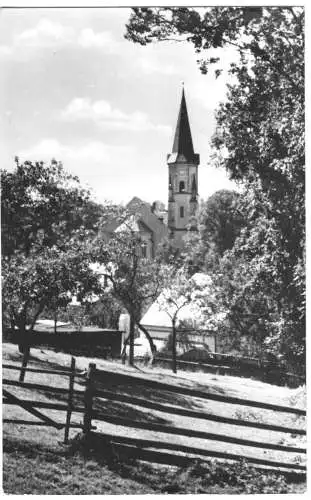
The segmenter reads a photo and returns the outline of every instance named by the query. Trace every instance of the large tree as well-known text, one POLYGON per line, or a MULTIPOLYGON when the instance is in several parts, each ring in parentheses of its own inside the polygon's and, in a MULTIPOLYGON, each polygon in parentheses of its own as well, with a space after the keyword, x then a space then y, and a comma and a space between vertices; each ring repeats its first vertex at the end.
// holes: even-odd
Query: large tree
POLYGON ((93 237, 102 208, 91 201, 90 193, 82 188, 77 178, 65 172, 61 164, 53 160, 49 166, 39 162, 35 163, 27 162, 20 164, 16 158, 16 168, 11 172, 5 170, 1 172, 2 236, 2 270, 3 322, 5 327, 10 327, 18 333, 20 348, 28 357, 31 343, 31 336, 37 319, 47 308, 55 310, 60 307, 65 307, 71 300, 74 295, 83 299, 88 295, 99 290, 98 278, 90 268, 90 258, 88 240, 93 237))
POLYGON ((38 251, 32 252, 26 257, 23 253, 15 253, 10 259, 4 258, 2 263, 3 283, 2 291, 3 295, 3 301, 4 323, 17 331, 21 343, 27 345, 34 328, 36 321, 46 308, 55 309, 66 307, 75 296, 82 301, 88 296, 90 297, 101 289, 97 275, 90 268, 90 258, 87 245, 72 239, 66 249, 61 250, 55 246, 42 248, 38 251))
POLYGON ((90 192, 82 187, 77 177, 66 172, 61 163, 54 160, 49 164, 38 162, 33 163, 28 161, 21 163, 17 157, 15 168, 11 171, 1 169, 1 211, 2 233, 2 255, 10 257, 16 251, 29 255, 33 246, 39 241, 42 247, 57 245, 60 249, 70 239, 72 234, 81 232, 81 236, 85 237, 85 232, 95 230, 99 219, 102 213, 102 208, 92 200, 90 192))
POLYGON ((158 258, 150 259, 144 257, 143 248, 145 241, 138 228, 137 221, 140 215, 131 213, 121 207, 113 207, 109 217, 104 218, 102 230, 92 244, 92 258, 97 267, 97 272, 101 274, 104 281, 103 285, 110 288, 111 293, 130 316, 130 331, 129 340, 130 348, 129 363, 133 365, 134 353, 134 331, 135 325, 144 333, 149 342, 152 356, 157 352, 152 338, 147 330, 140 322, 142 316, 148 306, 156 299, 162 288, 166 270, 165 266, 158 258), (112 217, 116 222, 112 231, 105 230, 105 221, 111 220, 112 217))
POLYGON ((193 44, 200 57, 199 63, 202 73, 207 72, 215 64, 217 78, 221 71, 221 51, 219 51, 220 61, 212 49, 234 46, 240 58, 231 64, 229 72, 233 78, 228 88, 226 101, 220 105, 216 115, 217 126, 213 141, 215 163, 227 170, 232 180, 238 181, 243 189, 241 199, 248 222, 232 249, 226 251, 216 275, 219 293, 231 308, 232 316, 241 320, 240 333, 253 327, 263 347, 282 354, 298 369, 304 366, 305 311, 304 284, 305 222, 304 194, 305 184, 304 130, 304 8, 286 7, 216 7, 206 9, 205 14, 186 8, 157 8, 135 9, 127 26, 127 38, 144 45, 151 42, 178 39, 193 44))

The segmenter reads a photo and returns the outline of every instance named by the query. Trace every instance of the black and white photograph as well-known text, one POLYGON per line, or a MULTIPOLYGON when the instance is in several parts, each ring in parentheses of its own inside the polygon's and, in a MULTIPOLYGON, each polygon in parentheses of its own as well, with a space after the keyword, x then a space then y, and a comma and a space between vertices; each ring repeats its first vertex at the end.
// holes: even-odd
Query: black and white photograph
POLYGON ((2 491, 6 495, 206 495, 307 494, 306 273, 305 118, 305 10, 304 2, 216 2, 149 5, 112 4, 94 3, 13 2, 0 8, 1 305, 2 317, 2 491))

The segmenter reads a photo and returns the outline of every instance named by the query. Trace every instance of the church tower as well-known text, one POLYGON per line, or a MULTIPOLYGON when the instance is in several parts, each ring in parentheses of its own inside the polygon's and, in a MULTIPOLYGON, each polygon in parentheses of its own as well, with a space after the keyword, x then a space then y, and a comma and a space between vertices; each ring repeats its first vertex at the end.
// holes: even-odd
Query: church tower
POLYGON ((183 238, 186 234, 188 229, 194 229, 194 216, 196 212, 198 204, 198 166, 200 161, 199 154, 194 153, 191 133, 186 104, 184 89, 183 87, 181 101, 172 151, 167 157, 168 168, 169 172, 168 203, 168 224, 170 236, 177 247, 181 247, 183 238))

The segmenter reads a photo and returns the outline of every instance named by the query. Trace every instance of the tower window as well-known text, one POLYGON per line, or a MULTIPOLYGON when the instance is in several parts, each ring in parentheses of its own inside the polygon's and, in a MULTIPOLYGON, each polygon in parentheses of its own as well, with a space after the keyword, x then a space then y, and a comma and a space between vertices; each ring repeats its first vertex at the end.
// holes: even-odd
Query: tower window
POLYGON ((142 258, 147 258, 147 245, 144 241, 144 243, 142 243, 141 250, 142 254, 142 258))
POLYGON ((184 208, 182 205, 180 208, 180 218, 184 218, 184 208))
POLYGON ((185 191, 185 183, 184 181, 180 181, 179 184, 179 192, 182 193, 185 191))

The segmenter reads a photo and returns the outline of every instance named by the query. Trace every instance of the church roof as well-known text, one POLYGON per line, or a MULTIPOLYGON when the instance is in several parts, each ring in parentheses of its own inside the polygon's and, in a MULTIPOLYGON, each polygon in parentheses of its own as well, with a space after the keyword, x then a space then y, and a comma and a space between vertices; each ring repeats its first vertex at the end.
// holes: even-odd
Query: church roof
POLYGON ((173 144, 172 152, 169 156, 169 161, 174 162, 180 160, 187 162, 194 162, 198 163, 198 156, 194 152, 192 139, 190 125, 188 115, 184 90, 183 88, 181 102, 179 112, 173 144))

